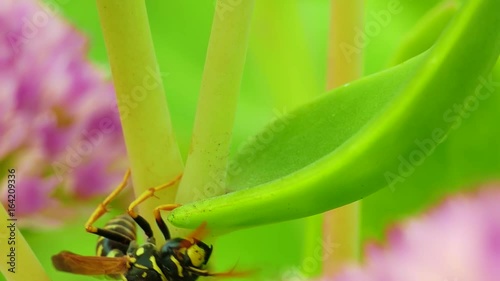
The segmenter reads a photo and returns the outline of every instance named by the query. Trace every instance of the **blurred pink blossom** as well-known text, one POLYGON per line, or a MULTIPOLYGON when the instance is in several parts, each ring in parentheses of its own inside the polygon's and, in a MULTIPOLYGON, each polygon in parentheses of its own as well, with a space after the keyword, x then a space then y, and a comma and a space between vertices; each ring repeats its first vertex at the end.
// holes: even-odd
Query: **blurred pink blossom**
MULTIPOLYGON (((78 32, 67 22, 61 18, 57 4, 45 6, 34 0, 1 0, 0 5, 0 116, 0 165, 3 169, 16 168, 16 215, 27 215, 39 213, 49 208, 57 208, 59 203, 53 196, 56 189, 67 198, 86 198, 108 192, 120 179, 126 169, 124 144, 112 85, 105 75, 86 59, 87 42, 84 36, 78 32)), ((6 178, 0 178, 1 182, 6 182, 6 178)), ((5 201, 5 188, 2 197, 5 201)))
POLYGON ((462 195, 452 197, 430 212, 392 229, 388 234, 387 246, 371 244, 366 247, 363 266, 350 266, 334 278, 324 278, 320 280, 349 281, 486 281, 500 281, 500 184, 486 187, 471 195, 462 195))

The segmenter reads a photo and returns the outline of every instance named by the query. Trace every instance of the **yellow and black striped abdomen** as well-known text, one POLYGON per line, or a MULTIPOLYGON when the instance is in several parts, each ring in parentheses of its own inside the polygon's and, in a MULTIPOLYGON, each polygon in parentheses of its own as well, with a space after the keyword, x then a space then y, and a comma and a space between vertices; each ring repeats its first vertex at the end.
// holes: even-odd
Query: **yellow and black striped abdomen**
MULTIPOLYGON (((110 220, 104 227, 104 229, 113 231, 121 234, 127 237, 131 240, 136 240, 136 226, 134 221, 128 214, 124 214, 116 217, 110 220)), ((123 256, 127 252, 128 246, 124 244, 99 236, 96 248, 96 252, 97 256, 106 256, 110 257, 123 256)))

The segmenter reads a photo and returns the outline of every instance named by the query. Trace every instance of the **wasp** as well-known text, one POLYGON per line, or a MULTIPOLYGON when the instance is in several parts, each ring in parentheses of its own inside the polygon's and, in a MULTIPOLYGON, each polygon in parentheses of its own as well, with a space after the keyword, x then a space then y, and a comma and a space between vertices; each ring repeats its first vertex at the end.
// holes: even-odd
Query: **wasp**
POLYGON ((97 207, 85 224, 86 231, 99 236, 96 248, 96 256, 83 256, 66 251, 60 253, 52 257, 52 262, 56 269, 66 272, 85 275, 107 275, 112 278, 128 281, 195 281, 200 276, 218 276, 222 277, 237 276, 238 274, 231 271, 223 273, 210 273, 205 268, 214 248, 195 238, 205 233, 205 224, 203 224, 186 238, 171 238, 168 228, 161 216, 160 211, 170 211, 181 205, 174 204, 160 205, 154 209, 155 220, 165 239, 166 243, 158 251, 150 224, 141 216, 134 211, 135 207, 148 198, 153 197, 155 192, 173 185, 179 180, 180 176, 166 184, 147 190, 129 205, 127 213, 116 217, 111 220, 102 228, 98 228, 92 225, 107 211, 106 206, 126 187, 130 174, 130 170, 128 170, 119 186, 97 207), (143 230, 147 237, 146 242, 142 245, 138 245, 136 241, 136 223, 143 230))

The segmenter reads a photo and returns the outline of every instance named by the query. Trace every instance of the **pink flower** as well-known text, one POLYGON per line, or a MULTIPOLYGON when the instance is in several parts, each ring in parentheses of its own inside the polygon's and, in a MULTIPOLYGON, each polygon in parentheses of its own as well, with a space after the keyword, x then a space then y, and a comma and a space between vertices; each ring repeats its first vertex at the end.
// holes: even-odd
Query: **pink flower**
POLYGON ((52 195, 60 187, 65 197, 87 197, 109 192, 120 179, 126 169, 124 143, 112 85, 101 72, 86 59, 87 40, 67 22, 60 17, 58 8, 55 3, 50 6, 43 6, 35 0, 1 0, 0 5, 0 78, 0 133, 2 140, 0 144, 0 166, 7 168, 16 168, 16 189, 19 199, 16 210, 18 215, 26 215, 38 213, 55 206, 56 198, 52 195))
POLYGON ((472 196, 456 196, 445 201, 442 205, 419 218, 411 220, 391 230, 388 234, 387 246, 372 244, 366 248, 365 264, 361 267, 353 266, 347 268, 334 278, 325 278, 321 280, 350 281, 466 281, 500 281, 500 185, 494 185, 479 191, 472 196))

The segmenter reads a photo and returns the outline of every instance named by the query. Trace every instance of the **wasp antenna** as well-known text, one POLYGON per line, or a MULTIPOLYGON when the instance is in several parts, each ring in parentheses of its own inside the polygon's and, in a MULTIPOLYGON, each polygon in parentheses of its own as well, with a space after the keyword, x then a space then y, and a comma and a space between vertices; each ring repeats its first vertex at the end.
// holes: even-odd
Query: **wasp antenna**
POLYGON ((206 221, 205 223, 204 221, 200 226, 190 233, 187 237, 189 239, 195 238, 199 240, 203 240, 203 238, 207 236, 209 233, 209 232, 206 221))

